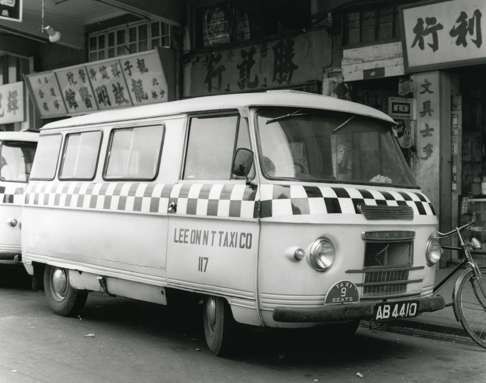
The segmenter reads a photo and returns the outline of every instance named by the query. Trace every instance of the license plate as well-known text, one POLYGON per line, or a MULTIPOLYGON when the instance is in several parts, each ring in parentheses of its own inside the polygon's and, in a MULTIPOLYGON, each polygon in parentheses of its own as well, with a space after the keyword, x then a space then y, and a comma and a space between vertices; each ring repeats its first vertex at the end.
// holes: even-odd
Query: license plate
POLYGON ((375 306, 374 313, 374 320, 376 321, 395 320, 407 318, 411 318, 417 316, 418 312, 418 301, 403 301, 399 302, 381 303, 375 306))

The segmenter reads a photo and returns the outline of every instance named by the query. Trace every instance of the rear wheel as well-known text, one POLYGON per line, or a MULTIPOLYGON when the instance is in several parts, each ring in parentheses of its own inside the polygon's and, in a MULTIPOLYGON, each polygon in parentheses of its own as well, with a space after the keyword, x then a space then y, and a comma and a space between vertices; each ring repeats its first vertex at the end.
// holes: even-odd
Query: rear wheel
POLYGON ((210 296, 205 299, 203 309, 203 323, 205 339, 208 347, 213 353, 219 356, 225 356, 230 354, 234 350, 235 334, 235 330, 236 324, 234 320, 229 306, 224 299, 217 297, 210 296))
POLYGON ((79 313, 82 309, 86 301, 88 292, 84 290, 78 290, 72 287, 69 282, 68 271, 65 269, 46 265, 44 272, 44 291, 49 305, 54 312, 60 315, 67 316, 73 315, 79 313))
POLYGON ((454 304, 454 308, 457 318, 461 323, 468 335, 481 347, 486 348, 486 269, 481 269, 482 278, 476 279, 474 272, 470 270, 462 274, 458 279, 454 288, 453 296, 454 304))

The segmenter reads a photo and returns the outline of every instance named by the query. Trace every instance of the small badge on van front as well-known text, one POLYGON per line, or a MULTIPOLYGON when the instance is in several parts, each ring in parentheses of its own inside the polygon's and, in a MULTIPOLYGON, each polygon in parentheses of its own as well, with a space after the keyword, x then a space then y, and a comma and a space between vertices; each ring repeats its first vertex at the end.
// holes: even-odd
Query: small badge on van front
POLYGON ((328 291, 326 295, 325 303, 350 303, 359 302, 359 295, 358 290, 355 284, 349 281, 340 281, 332 286, 328 291))

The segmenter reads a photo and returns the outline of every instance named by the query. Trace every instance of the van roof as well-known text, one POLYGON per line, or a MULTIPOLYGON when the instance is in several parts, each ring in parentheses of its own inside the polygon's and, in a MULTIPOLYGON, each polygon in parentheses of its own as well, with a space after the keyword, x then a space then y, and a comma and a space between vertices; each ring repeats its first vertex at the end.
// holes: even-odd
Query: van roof
POLYGON ((275 106, 320 109, 354 114, 374 118, 393 123, 393 119, 384 113, 368 106, 331 97, 304 92, 285 90, 287 91, 271 91, 255 93, 247 93, 198 97, 187 99, 107 111, 103 111, 64 119, 47 124, 41 129, 49 129, 105 123, 163 116, 196 112, 235 109, 250 106, 275 106))
POLYGON ((4 131, 0 132, 0 141, 24 141, 37 142, 39 134, 37 132, 17 131, 4 131))

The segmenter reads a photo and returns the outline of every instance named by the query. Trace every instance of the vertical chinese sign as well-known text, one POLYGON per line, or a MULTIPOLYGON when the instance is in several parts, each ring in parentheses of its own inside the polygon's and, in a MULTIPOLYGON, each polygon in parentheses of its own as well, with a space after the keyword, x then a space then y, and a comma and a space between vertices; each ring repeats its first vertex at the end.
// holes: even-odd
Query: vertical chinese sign
POLYGON ((486 62, 486 43, 485 38, 486 4, 484 0, 450 0, 423 5, 406 5, 401 8, 403 27, 403 46, 406 57, 405 63, 407 71, 422 71, 436 68, 458 66, 470 61, 477 62, 486 62))
POLYGON ((417 156, 419 160, 416 165, 416 177, 419 184, 430 198, 435 206, 439 206, 439 168, 440 160, 439 156, 440 142, 439 134, 440 124, 440 115, 439 72, 433 72, 416 74, 414 77, 417 107, 417 121, 416 144, 417 156))
POLYGON ((59 69, 48 72, 37 73, 27 76, 28 84, 36 102, 41 118, 51 118, 92 112, 102 110, 119 108, 168 101, 169 90, 168 83, 161 61, 158 50, 153 50, 146 52, 59 69))
POLYGON ((25 114, 24 113, 24 93, 23 82, 18 82, 0 86, 0 124, 4 124, 11 123, 20 122, 24 121, 25 114))

